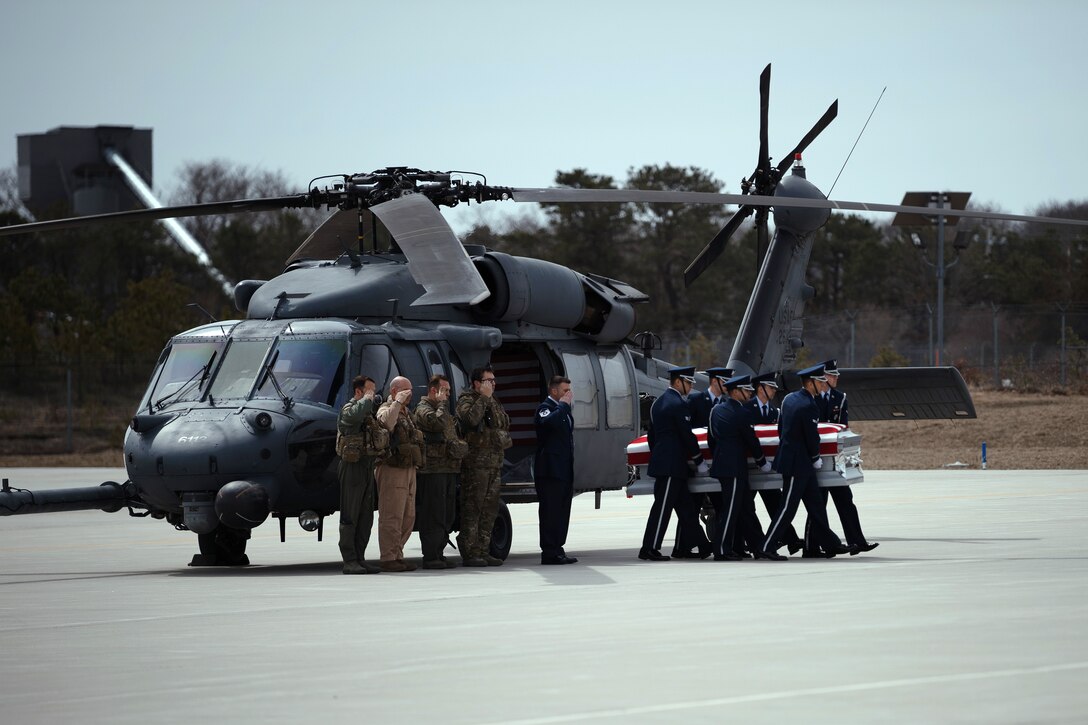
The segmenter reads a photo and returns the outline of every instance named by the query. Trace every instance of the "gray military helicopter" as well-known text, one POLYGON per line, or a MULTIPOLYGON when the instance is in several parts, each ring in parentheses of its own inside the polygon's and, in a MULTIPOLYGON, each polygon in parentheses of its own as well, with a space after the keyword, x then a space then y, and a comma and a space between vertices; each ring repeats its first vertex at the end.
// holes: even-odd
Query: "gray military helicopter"
MULTIPOLYGON (((0 494, 0 515, 98 509, 158 518, 198 536, 194 565, 248 564, 245 549, 252 530, 270 518, 278 519, 283 541, 289 517, 321 538, 324 518, 338 510, 339 497, 334 447, 337 414, 354 375, 367 374, 384 387, 397 374, 410 378, 421 396, 430 374, 447 374, 456 394, 468 386, 471 369, 491 364, 500 383, 499 397, 511 416, 514 446, 508 450, 503 473, 503 504, 493 529, 493 554, 505 559, 513 540, 507 503, 535 501, 532 462, 534 449, 533 414, 552 374, 568 375, 575 387, 575 493, 616 491, 629 482, 625 445, 641 433, 649 404, 666 386, 669 363, 653 358, 654 334, 636 334, 635 306, 649 301, 646 295, 622 281, 576 271, 545 261, 461 244, 437 207, 505 200, 517 202, 645 202, 737 204, 739 209, 684 273, 689 286, 714 261, 743 220, 754 213, 764 259, 727 365, 742 374, 787 368, 803 344, 803 309, 814 290, 804 282, 813 236, 834 209, 1080 224, 1085 222, 972 211, 832 201, 807 180, 799 156, 837 114, 837 100, 789 154, 774 166, 768 154, 767 125, 770 66, 761 75, 760 147, 756 170, 742 182, 742 194, 633 190, 540 189, 493 186, 464 174, 395 167, 338 176, 336 183, 295 195, 148 209, 0 228, 1 236, 90 224, 310 207, 337 210, 293 253, 281 275, 269 280, 244 280, 233 288, 240 319, 205 324, 172 337, 161 354, 126 433, 123 450, 127 482, 38 492, 6 487, 0 494), (775 234, 768 240, 768 209, 774 212, 775 234)), ((852 370, 844 378, 854 420, 974 417, 974 409, 962 377, 954 368, 852 370)))

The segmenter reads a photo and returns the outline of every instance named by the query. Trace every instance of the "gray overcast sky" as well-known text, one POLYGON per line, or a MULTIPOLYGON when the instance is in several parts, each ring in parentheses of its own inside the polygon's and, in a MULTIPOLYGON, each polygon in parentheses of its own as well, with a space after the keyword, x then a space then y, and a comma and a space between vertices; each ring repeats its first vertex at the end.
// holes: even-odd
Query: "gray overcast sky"
MULTIPOLYGON (((166 198, 174 189, 181 164, 218 158, 283 173, 301 189, 315 176, 396 165, 482 171, 493 184, 551 186, 556 170, 583 167, 624 180, 627 168, 647 164, 697 165, 714 173, 732 193, 755 165, 758 143, 758 74, 772 62, 770 141, 772 158, 787 153, 836 97, 840 116, 804 155, 809 176, 826 194, 883 87, 888 91, 831 197, 844 200, 897 203, 908 190, 972 191, 973 201, 1023 214, 1048 201, 1084 200, 1086 93, 1088 4, 1074 0, 915 2, 590 2, 285 2, 278 0, 96 1, 5 0, 0 11, 0 55, 6 69, 0 118, 0 166, 15 166, 17 134, 39 133, 60 125, 112 124, 154 128, 155 189, 166 198)), ((451 220, 461 228, 469 218, 462 213, 451 220)))

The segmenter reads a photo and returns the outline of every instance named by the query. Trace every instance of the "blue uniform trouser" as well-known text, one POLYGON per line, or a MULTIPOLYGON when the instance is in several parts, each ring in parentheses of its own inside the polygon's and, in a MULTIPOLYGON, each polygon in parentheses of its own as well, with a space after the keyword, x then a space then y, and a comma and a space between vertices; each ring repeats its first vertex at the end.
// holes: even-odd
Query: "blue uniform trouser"
POLYGON ((555 557, 565 554, 564 546, 568 535, 573 491, 573 481, 553 478, 540 478, 535 483, 538 500, 538 510, 540 545, 543 558, 555 557))
POLYGON ((797 476, 783 472, 783 506, 771 523, 763 547, 764 552, 774 552, 784 539, 786 526, 790 524, 803 500, 809 519, 809 524, 806 528, 805 548, 810 548, 814 545, 834 549, 841 546, 841 539, 830 529, 827 518, 825 500, 819 489, 814 470, 797 476))
POLYGON ((654 500, 647 522, 642 545, 642 551, 659 551, 668 526, 672 511, 676 509, 678 524, 681 528, 698 527, 698 515, 690 496, 678 496, 679 489, 687 486, 687 476, 655 477, 654 500))
MULTIPOLYGON (((861 546, 865 544, 866 540, 861 527, 858 511, 854 502, 850 486, 835 486, 820 489, 825 513, 827 500, 829 494, 834 504, 843 529, 843 534, 847 544, 851 546, 861 546)), ((809 523, 806 521, 806 541, 809 535, 809 523)))

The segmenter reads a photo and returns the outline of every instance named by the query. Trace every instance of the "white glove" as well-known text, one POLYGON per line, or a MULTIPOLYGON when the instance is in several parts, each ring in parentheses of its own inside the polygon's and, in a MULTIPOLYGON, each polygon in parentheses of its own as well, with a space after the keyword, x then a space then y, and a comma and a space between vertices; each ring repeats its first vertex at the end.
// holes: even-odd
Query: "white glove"
POLYGON ((823 467, 823 462, 822 458, 818 458, 813 464, 813 469, 815 470, 819 470, 823 467))
POLYGON ((705 460, 701 462, 697 468, 696 473, 697 476, 707 476, 709 473, 709 466, 705 460))
POLYGON ((762 473, 770 473, 772 469, 772 466, 770 462, 766 462, 758 469, 762 473))

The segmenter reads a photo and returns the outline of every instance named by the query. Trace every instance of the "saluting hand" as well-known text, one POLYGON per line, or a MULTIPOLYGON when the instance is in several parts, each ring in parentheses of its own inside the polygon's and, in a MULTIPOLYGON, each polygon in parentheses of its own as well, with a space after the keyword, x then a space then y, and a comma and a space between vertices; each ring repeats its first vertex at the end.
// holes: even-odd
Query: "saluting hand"
POLYGON ((573 401, 573 390, 569 390, 562 395, 559 402, 565 403, 568 405, 572 405, 573 401))
POLYGON ((397 393, 395 398, 396 402, 403 406, 409 402, 411 398, 412 394, 412 390, 409 388, 400 391, 397 393))

